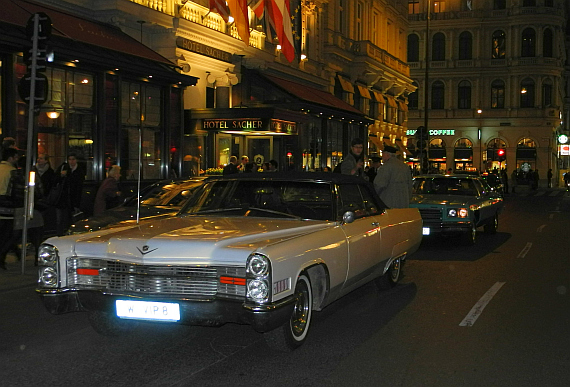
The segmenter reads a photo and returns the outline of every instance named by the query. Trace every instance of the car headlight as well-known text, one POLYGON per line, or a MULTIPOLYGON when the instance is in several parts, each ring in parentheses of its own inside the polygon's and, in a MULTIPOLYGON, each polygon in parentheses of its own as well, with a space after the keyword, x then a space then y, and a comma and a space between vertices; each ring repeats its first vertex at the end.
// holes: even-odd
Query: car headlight
POLYGON ((450 217, 454 218, 455 217, 464 218, 468 217, 469 213, 467 208, 455 208, 451 209, 448 209, 447 216, 450 217))
POLYGON ((269 258, 262 254, 254 253, 249 256, 246 265, 246 272, 247 292, 246 297, 252 301, 260 303, 267 302, 270 298, 271 294, 271 290, 270 286, 271 282, 271 264, 269 258))
POLYGON ((55 266, 57 262, 58 258, 58 251, 56 247, 52 245, 46 244, 41 244, 38 250, 38 260, 39 265, 50 266, 55 266))
POLYGON ((45 287, 56 287, 58 283, 58 275, 56 269, 52 267, 44 267, 40 269, 39 274, 39 284, 45 287))
POLYGON ((247 264, 247 269, 246 267, 247 272, 254 276, 263 276, 267 274, 269 270, 269 260, 264 256, 259 254, 255 254, 250 256, 247 264))

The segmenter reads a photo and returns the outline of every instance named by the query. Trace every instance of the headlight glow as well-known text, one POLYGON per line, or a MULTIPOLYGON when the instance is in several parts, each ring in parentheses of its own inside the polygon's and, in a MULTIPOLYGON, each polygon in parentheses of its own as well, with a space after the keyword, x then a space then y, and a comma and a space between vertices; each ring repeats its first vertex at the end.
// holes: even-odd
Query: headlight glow
POLYGON ((55 269, 51 267, 45 267, 41 269, 39 277, 39 281, 41 285, 48 287, 53 287, 57 286, 58 278, 57 273, 55 269))
POLYGON ((248 296, 256 301, 265 301, 269 294, 269 288, 268 283, 264 280, 252 280, 248 282, 247 288, 248 296))
POLYGON ((464 218, 468 217, 468 210, 465 208, 460 208, 459 211, 459 217, 464 218))
POLYGON ((52 266, 56 264, 58 257, 58 252, 56 247, 52 245, 46 244, 41 244, 38 250, 38 254, 39 264, 43 265, 52 266))
POLYGON ((448 216, 451 217, 456 217, 457 215, 457 210, 455 209, 449 209, 448 212, 448 216))
POLYGON ((251 256, 248 262, 247 267, 247 272, 254 276, 263 276, 268 274, 269 268, 269 263, 268 258, 262 255, 256 254, 251 256))

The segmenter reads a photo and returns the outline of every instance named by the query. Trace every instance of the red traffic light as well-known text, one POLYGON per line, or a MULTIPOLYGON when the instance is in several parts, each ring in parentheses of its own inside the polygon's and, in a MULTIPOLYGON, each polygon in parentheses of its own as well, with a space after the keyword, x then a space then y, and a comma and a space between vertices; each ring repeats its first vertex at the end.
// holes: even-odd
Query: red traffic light
POLYGON ((497 151, 497 155, 500 157, 504 157, 506 153, 504 149, 500 149, 498 150, 497 151))

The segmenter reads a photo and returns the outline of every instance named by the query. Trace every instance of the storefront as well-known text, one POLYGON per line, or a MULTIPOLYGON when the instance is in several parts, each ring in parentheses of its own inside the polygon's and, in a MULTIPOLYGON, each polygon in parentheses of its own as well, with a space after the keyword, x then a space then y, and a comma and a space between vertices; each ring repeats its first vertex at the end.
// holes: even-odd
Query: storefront
POLYGON ((26 149, 28 138, 28 108, 16 91, 19 80, 27 70, 22 58, 22 49, 32 45, 24 29, 31 15, 42 11, 52 20, 53 29, 47 45, 51 54, 45 74, 48 80, 48 93, 46 102, 38 108, 34 131, 32 163, 38 153, 47 153, 54 169, 66 160, 67 153, 75 153, 86 171, 87 187, 94 187, 105 178, 105 170, 112 164, 121 165, 124 179, 136 181, 140 171, 142 179, 149 180, 161 179, 170 176, 169 151, 179 140, 183 132, 183 114, 182 95, 185 88, 196 84, 197 78, 178 74, 173 63, 113 26, 84 19, 47 7, 23 1, 2 2, 4 8, 0 14, 0 26, 3 32, 0 38, 1 93, 0 102, 2 119, 0 129, 1 137, 15 137, 19 148, 26 149))
POLYGON ((183 176, 200 171, 220 173, 220 169, 229 162, 229 157, 233 155, 239 158, 244 155, 259 166, 272 159, 278 162, 279 170, 321 170, 326 166, 332 167, 337 164, 350 147, 350 141, 357 137, 367 139, 367 126, 373 123, 361 112, 342 100, 320 89, 256 71, 243 69, 242 82, 232 88, 232 108, 193 109, 187 112, 183 148, 179 166, 183 176))

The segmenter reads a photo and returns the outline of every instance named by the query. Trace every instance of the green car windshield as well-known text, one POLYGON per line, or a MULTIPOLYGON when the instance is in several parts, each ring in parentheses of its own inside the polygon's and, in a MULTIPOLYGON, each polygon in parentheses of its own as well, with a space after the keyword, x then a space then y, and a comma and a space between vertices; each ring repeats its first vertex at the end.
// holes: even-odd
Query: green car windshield
POLYGON ((445 177, 427 178, 419 177, 414 179, 413 188, 413 194, 428 194, 451 195, 477 196, 478 192, 472 179, 464 178, 449 178, 445 177))

